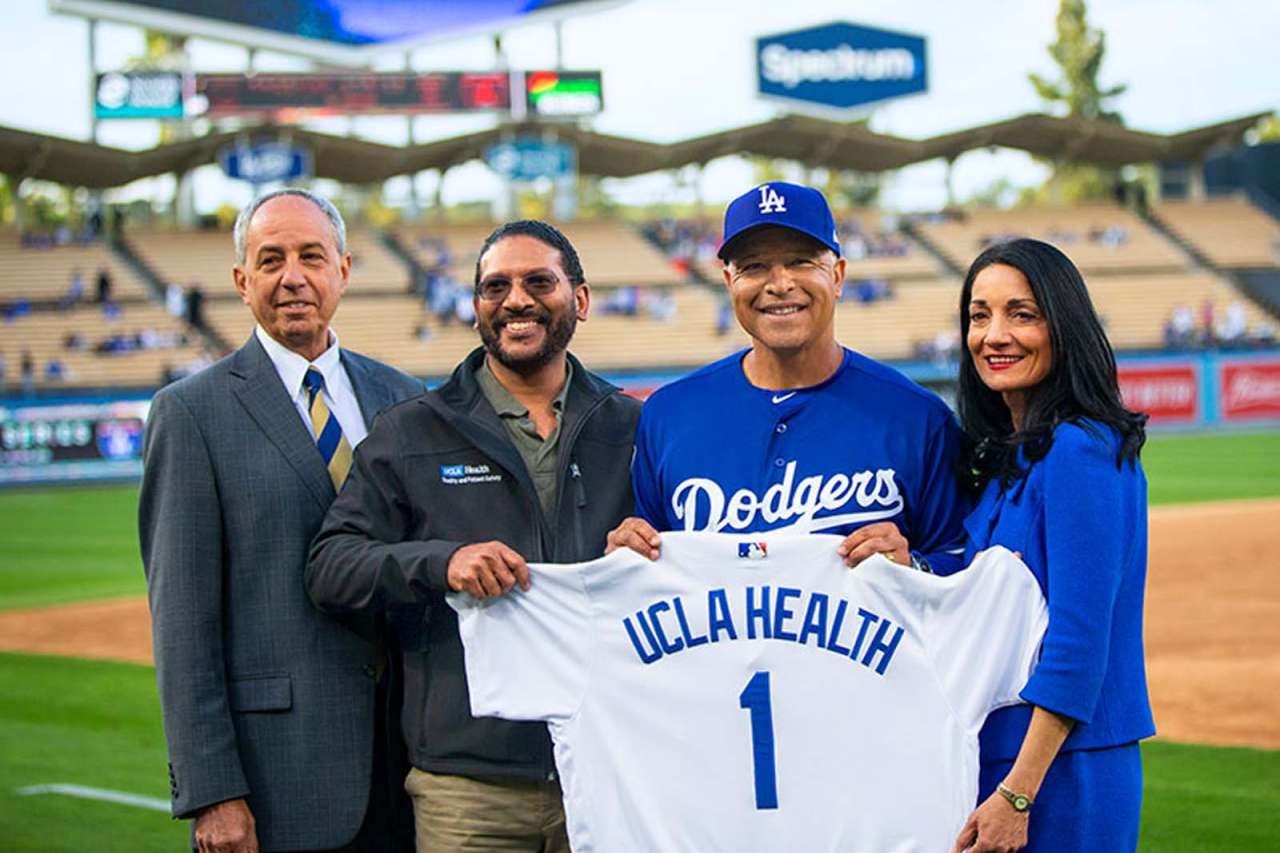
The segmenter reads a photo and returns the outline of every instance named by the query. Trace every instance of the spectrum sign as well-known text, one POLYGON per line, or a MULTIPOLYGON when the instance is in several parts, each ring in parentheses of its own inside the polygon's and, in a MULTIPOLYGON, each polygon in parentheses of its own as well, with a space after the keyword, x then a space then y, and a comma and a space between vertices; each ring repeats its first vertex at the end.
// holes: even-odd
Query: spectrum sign
POLYGON ((927 91, 926 43, 923 37, 840 22, 830 24, 762 37, 756 40, 757 84, 759 95, 830 110, 848 110, 870 103, 927 91))

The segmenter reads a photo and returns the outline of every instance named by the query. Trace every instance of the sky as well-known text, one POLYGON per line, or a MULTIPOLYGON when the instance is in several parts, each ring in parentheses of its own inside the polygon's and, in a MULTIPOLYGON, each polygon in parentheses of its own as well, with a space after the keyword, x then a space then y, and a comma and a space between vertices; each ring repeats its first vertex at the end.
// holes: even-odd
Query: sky
MULTIPOLYGON (((802 0, 785 4, 770 0, 635 0, 568 20, 562 25, 564 67, 603 70, 606 108, 591 124, 599 132, 659 141, 672 141, 767 120, 779 114, 777 104, 760 99, 755 91, 753 48, 756 37, 837 20, 922 35, 927 39, 930 91, 880 105, 869 114, 876 131, 917 139, 1044 109, 1026 78, 1031 71, 1055 76, 1046 47, 1053 39, 1058 0, 802 0)), ((1108 36, 1101 83, 1129 86, 1114 104, 1133 128, 1166 133, 1280 107, 1280 75, 1275 66, 1275 35, 1280 32, 1280 4, 1272 0, 1091 0, 1089 22, 1108 36)), ((6 46, 0 64, 6 84, 0 88, 0 125, 79 139, 89 138, 90 83, 86 21, 49 12, 44 0, 5 0, 6 46)), ((723 158, 701 172, 604 181, 605 190, 626 203, 682 202, 701 196, 709 202, 723 202, 752 185, 752 167, 740 158, 723 158)), ((952 180, 961 199, 1005 177, 1016 185, 1033 185, 1044 178, 1043 168, 1019 151, 974 151, 957 160, 952 180)), ((903 211, 936 208, 945 202, 944 165, 935 161, 900 170, 885 181, 881 203, 903 211)), ((491 69, 496 56, 487 36, 414 49, 410 62, 418 70, 491 69)), ((555 56, 553 28, 545 23, 508 30, 503 39, 507 62, 514 68, 549 67, 555 56)), ((441 192, 446 203, 495 197, 502 185, 484 165, 475 163, 450 170, 441 192)), ((398 116, 314 121, 316 129, 403 145, 407 137, 406 121, 398 116)), ((98 71, 116 68, 142 53, 142 32, 137 28, 101 23, 97 38, 98 71)), ((252 191, 209 165, 197 174, 197 208, 208 212, 222 203, 244 204, 252 191)), ((196 71, 244 71, 247 53, 239 47, 192 39, 189 49, 196 71)), ((491 127, 492 116, 449 116, 416 118, 415 135, 420 142, 491 127)), ((155 145, 158 129, 153 121, 102 122, 98 141, 127 149, 155 145)), ((170 197, 172 181, 156 178, 113 193, 114 197, 170 197)), ((303 59, 258 53, 259 70, 307 70, 303 59)), ((396 204, 407 195, 408 178, 388 182, 387 199, 396 204)), ((398 52, 377 63, 380 70, 402 70, 406 57, 398 52)), ((436 174, 425 173, 416 180, 423 199, 435 190, 436 174)))

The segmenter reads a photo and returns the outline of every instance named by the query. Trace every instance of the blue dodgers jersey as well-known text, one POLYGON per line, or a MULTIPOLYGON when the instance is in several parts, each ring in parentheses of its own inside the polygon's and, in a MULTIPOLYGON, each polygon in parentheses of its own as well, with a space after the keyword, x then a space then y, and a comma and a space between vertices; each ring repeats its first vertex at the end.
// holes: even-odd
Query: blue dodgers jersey
POLYGON ((656 391, 642 409, 632 470, 637 513, 660 531, 681 530, 744 533, 790 528, 800 531, 846 534, 877 520, 895 522, 915 551, 925 556, 935 571, 946 574, 961 567, 963 520, 970 506, 957 478, 960 429, 947 406, 936 396, 885 365, 846 349, 841 366, 829 380, 812 387, 777 392, 752 386, 742 370, 743 350, 656 391))

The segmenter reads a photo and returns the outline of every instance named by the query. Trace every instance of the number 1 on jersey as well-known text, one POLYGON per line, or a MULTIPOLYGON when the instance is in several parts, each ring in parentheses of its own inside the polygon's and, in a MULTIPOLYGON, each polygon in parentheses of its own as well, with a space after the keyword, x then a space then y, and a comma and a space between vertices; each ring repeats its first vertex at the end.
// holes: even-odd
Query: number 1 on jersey
POLYGON ((756 804, 757 809, 777 809, 778 805, 772 712, 769 671, 760 671, 753 675, 740 695, 740 707, 750 711, 756 804))

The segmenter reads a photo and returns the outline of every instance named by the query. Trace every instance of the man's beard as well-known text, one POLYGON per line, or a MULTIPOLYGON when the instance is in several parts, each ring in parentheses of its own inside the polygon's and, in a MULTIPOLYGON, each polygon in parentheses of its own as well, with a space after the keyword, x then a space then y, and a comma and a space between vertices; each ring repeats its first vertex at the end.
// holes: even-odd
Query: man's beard
POLYGON ((483 344, 488 353, 505 367, 522 376, 530 376, 546 365, 558 354, 566 349, 576 329, 577 318, 574 310, 566 310, 558 319, 547 312, 528 312, 520 315, 510 314, 503 316, 499 322, 491 323, 478 319, 477 327, 483 344), (501 324, 520 320, 546 321, 543 345, 529 356, 517 357, 503 349, 500 338, 501 324))

